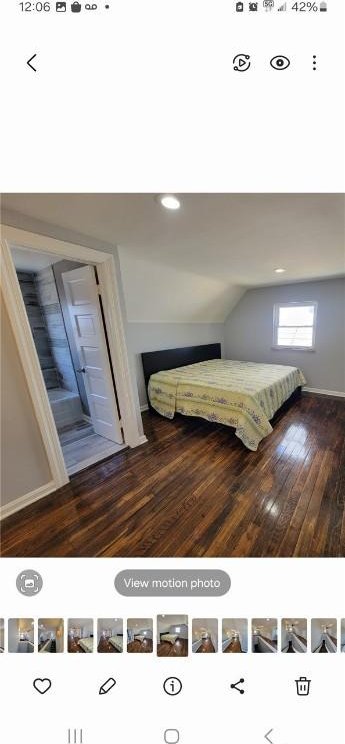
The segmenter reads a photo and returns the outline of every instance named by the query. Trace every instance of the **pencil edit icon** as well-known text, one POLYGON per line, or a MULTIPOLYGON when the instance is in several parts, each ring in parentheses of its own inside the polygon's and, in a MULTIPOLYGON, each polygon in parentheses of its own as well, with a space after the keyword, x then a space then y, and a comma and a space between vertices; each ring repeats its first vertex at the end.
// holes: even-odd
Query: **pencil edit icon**
POLYGON ((99 690, 99 694, 102 695, 107 694, 116 684, 116 682, 114 678, 111 677, 107 679, 107 681, 102 684, 99 690))

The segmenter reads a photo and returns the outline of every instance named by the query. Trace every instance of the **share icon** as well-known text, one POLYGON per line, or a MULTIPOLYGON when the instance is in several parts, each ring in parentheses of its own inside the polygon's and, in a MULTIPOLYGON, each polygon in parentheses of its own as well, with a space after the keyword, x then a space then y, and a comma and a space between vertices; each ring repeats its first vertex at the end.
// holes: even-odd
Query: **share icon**
POLYGON ((241 678, 240 680, 235 683, 231 684, 231 689, 237 690, 241 695, 245 693, 245 690, 241 688, 239 688, 239 685, 242 685, 244 682, 244 678, 241 678))

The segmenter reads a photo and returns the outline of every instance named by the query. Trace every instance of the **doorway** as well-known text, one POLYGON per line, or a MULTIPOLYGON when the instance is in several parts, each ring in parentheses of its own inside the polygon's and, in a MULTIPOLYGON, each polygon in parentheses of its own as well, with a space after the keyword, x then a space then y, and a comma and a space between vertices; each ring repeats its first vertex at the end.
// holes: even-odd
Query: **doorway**
MULTIPOLYGON (((12 253, 13 249, 29 250, 39 263, 42 255, 50 257, 49 265, 54 265, 59 261, 72 261, 76 267, 88 266, 95 270, 97 289, 97 298, 105 331, 107 355, 116 389, 112 396, 112 405, 117 407, 118 420, 122 434, 122 444, 104 436, 105 432, 100 433, 113 451, 128 446, 133 448, 145 443, 147 439, 143 432, 139 403, 134 381, 134 371, 130 367, 125 336, 121 298, 121 281, 116 248, 109 246, 104 250, 73 243, 11 227, 2 224, 1 290, 32 407, 41 441, 35 438, 35 446, 40 447, 45 454, 48 467, 44 474, 44 480, 32 490, 20 494, 0 508, 1 519, 50 494, 69 482, 72 466, 67 469, 57 428, 53 413, 16 271, 12 253)), ((104 453, 100 456, 99 451, 95 456, 82 460, 82 467, 104 458, 104 453)), ((74 361, 75 373, 79 369, 74 361)), ((81 300, 75 297, 76 304, 81 300)), ((87 416, 83 410, 83 417, 87 416)))
POLYGON ((54 419, 68 475, 73 474, 98 461, 118 452, 125 447, 116 397, 115 379, 109 357, 106 332, 95 266, 65 260, 42 252, 39 256, 29 249, 13 248, 11 252, 51 409, 54 419))

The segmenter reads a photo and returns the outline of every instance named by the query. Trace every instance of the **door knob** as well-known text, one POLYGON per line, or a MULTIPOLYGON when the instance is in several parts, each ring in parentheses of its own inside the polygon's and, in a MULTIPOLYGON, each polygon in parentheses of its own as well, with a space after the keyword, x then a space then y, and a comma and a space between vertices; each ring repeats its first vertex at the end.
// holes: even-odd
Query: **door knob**
POLYGON ((76 370, 77 372, 85 374, 86 372, 85 368, 83 367, 81 368, 79 368, 76 370))

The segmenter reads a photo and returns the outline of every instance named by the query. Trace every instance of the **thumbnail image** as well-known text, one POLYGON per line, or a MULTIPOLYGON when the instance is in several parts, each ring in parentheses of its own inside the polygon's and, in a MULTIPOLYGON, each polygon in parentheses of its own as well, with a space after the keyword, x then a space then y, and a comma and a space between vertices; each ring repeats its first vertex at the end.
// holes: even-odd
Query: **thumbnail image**
POLYGON ((34 620, 31 618, 15 618, 8 621, 8 651, 11 653, 30 653, 34 652, 34 620))
POLYGON ((153 620, 150 618, 130 618, 127 622, 127 653, 153 653, 153 620))
POLYGON ((345 619, 342 619, 341 622, 341 652, 345 652, 345 619))
POLYGON ((68 619, 68 653, 89 653, 93 652, 93 645, 94 641, 93 636, 93 619, 68 619))
POLYGON ((282 653, 307 653, 307 619, 285 619, 282 620, 281 627, 281 649, 282 653))
POLYGON ((123 650, 123 620, 118 618, 112 619, 98 619, 97 628, 97 649, 98 653, 121 653, 123 650))
POLYGON ((254 618, 252 621, 252 651, 255 653, 277 653, 278 629, 278 624, 276 619, 264 618, 254 618))
POLYGON ((218 650, 218 619, 193 619, 192 624, 192 649, 193 653, 216 653, 218 650))
POLYGON ((64 623, 63 619, 38 619, 38 653, 62 653, 64 650, 64 623))
POLYGON ((0 617, 0 653, 2 653, 4 652, 5 640, 5 636, 4 619, 1 619, 0 617))
POLYGON ((311 624, 311 649, 312 653, 335 653, 337 650, 337 619, 323 619, 312 619, 311 624))
POLYGON ((222 624, 222 653, 248 653, 248 624, 247 619, 241 619, 223 619, 222 624))
POLYGON ((188 656, 188 616, 184 615, 159 615, 157 618, 157 655, 161 657, 184 657, 188 656))

